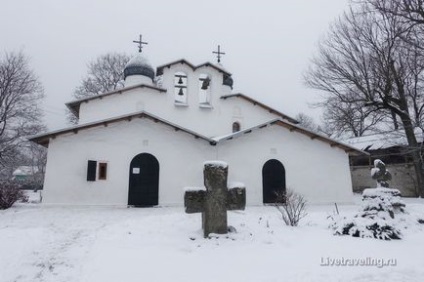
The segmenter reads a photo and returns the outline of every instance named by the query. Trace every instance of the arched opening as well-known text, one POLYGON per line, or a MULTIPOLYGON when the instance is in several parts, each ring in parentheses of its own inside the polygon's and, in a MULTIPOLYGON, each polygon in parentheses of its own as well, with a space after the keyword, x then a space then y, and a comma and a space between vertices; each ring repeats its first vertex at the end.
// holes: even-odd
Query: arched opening
POLYGON ((158 205, 159 189, 159 161, 152 155, 145 152, 134 157, 130 163, 129 180, 128 206, 145 207, 158 205))
POLYGON ((232 125, 232 132, 234 133, 240 131, 240 123, 238 122, 234 122, 232 125))
POLYGON ((200 74, 199 77, 199 106, 201 107, 210 108, 211 106, 211 77, 207 74, 200 74))
POLYGON ((267 204, 270 203, 275 203, 278 195, 280 195, 286 191, 285 169, 283 165, 279 160, 271 159, 266 162, 263 166, 262 172, 263 192, 263 203, 267 204))
POLYGON ((187 82, 188 84, 187 78, 187 74, 183 72, 176 72, 174 78, 174 95, 175 103, 177 104, 186 105, 187 103, 187 82))

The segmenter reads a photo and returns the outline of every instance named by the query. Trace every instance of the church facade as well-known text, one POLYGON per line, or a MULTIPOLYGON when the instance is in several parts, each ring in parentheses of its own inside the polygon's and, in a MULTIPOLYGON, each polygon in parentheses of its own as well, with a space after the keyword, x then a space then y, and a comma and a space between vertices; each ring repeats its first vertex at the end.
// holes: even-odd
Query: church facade
POLYGON ((48 155, 44 187, 43 202, 47 204, 129 206, 183 205, 184 187, 203 187, 203 162, 211 160, 222 160, 229 164, 229 181, 239 181, 246 185, 247 205, 258 205, 275 202, 275 192, 290 189, 303 194, 310 203, 352 202, 352 186, 349 165, 349 155, 363 154, 362 151, 309 131, 298 125, 296 120, 258 101, 240 93, 232 93, 233 80, 230 73, 218 65, 207 63, 196 66, 183 59, 160 66, 155 70, 139 55, 130 60, 124 71, 125 87, 116 91, 67 103, 68 108, 79 118, 79 125, 35 136, 31 140, 48 148, 48 155))

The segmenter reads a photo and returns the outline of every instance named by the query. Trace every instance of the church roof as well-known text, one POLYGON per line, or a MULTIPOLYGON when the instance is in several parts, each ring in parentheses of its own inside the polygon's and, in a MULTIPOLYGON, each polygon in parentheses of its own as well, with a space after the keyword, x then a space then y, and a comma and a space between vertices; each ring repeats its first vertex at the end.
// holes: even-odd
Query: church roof
POLYGON ((293 123, 287 121, 280 118, 276 118, 261 124, 230 134, 213 138, 213 139, 217 144, 226 141, 234 139, 264 128, 270 126, 277 125, 288 129, 292 132, 298 132, 305 135, 309 137, 313 140, 318 140, 327 143, 332 147, 337 147, 343 150, 347 153, 354 156, 363 155, 369 155, 369 153, 358 149, 354 147, 340 142, 309 130, 302 127, 293 123))
POLYGON ((152 79, 153 80, 155 76, 154 70, 150 65, 145 58, 140 55, 142 54, 138 54, 130 60, 127 64, 124 69, 124 78, 131 75, 141 75, 146 76, 152 79))
MULTIPOLYGON (((392 148, 393 147, 401 147, 408 146, 408 142, 404 130, 396 130, 388 132, 383 132, 370 135, 366 135, 352 138, 344 140, 344 142, 356 148, 367 151, 392 148)), ((414 132, 416 139, 418 143, 423 143, 423 138, 422 129, 418 128, 414 128, 414 132)))
POLYGON ((170 63, 157 67, 157 72, 156 70, 157 75, 162 75, 163 73, 163 69, 165 68, 169 68, 174 65, 179 64, 184 64, 188 66, 193 70, 196 70, 203 67, 211 67, 222 73, 223 73, 228 76, 231 76, 231 73, 230 73, 221 67, 216 65, 209 62, 204 63, 196 66, 184 59, 179 59, 181 60, 174 61, 170 63))
POLYGON ((288 129, 292 132, 297 132, 305 135, 309 137, 313 140, 318 140, 327 143, 332 147, 337 147, 343 150, 350 155, 369 155, 368 153, 353 147, 311 131, 295 124, 287 121, 280 118, 276 118, 266 122, 228 135, 210 138, 191 130, 170 122, 145 111, 138 112, 121 116, 90 123, 75 126, 60 130, 34 136, 28 139, 43 146, 47 147, 51 138, 55 138, 61 135, 71 133, 77 134, 79 131, 97 127, 123 121, 130 121, 136 118, 146 118, 163 124, 173 128, 176 131, 181 131, 191 135, 198 139, 206 141, 211 145, 214 146, 224 141, 228 141, 264 128, 270 126, 277 125, 288 129))
POLYGON ((124 121, 130 121, 136 118, 146 118, 166 125, 173 128, 176 131, 182 131, 189 134, 194 136, 197 139, 201 139, 208 142, 212 145, 216 145, 216 141, 191 130, 185 128, 149 113, 145 111, 138 112, 104 120, 88 123, 50 132, 34 136, 27 140, 34 142, 43 146, 48 147, 49 142, 50 138, 56 138, 56 137, 64 134, 71 133, 77 134, 79 131, 97 127, 102 126, 106 126, 113 123, 124 121))
POLYGON ((237 94, 232 94, 221 96, 221 99, 226 99, 236 97, 241 98, 252 103, 252 104, 257 105, 267 110, 271 113, 272 113, 276 114, 289 121, 292 123, 298 124, 299 122, 295 119, 274 109, 248 96, 241 93, 235 93, 237 94))
POLYGON ((124 92, 138 88, 146 88, 158 91, 159 92, 166 92, 167 90, 165 89, 152 86, 145 84, 139 84, 123 88, 109 92, 90 97, 80 99, 66 103, 66 105, 78 118, 79 114, 79 110, 80 106, 81 103, 96 99, 101 99, 107 96, 124 93, 124 92))

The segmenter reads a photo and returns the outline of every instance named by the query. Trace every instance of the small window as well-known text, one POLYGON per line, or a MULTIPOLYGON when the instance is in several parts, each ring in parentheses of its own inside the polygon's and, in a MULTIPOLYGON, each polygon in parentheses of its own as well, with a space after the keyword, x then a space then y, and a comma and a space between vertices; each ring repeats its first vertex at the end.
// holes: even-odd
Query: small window
POLYGON ((240 123, 238 122, 234 122, 232 126, 232 132, 234 133, 240 131, 240 123))
POLYGON ((99 163, 99 172, 98 176, 99 180, 106 180, 107 176, 107 163, 99 163))
POLYGON ((87 181, 95 181, 96 179, 96 173, 97 161, 89 160, 88 159, 87 172, 87 181))

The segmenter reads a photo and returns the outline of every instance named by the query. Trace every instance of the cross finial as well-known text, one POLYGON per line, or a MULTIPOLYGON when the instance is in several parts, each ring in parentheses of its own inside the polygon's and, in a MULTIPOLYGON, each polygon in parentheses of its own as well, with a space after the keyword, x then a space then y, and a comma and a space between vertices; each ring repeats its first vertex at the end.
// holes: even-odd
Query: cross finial
POLYGON ((139 38, 139 40, 137 41, 133 41, 133 42, 138 44, 139 53, 141 53, 142 52, 143 44, 147 44, 145 45, 149 44, 147 42, 143 42, 142 40, 142 36, 140 33, 139 38))
POLYGON ((221 52, 220 45, 218 45, 218 51, 213 51, 213 54, 217 54, 217 62, 220 63, 221 59, 221 55, 225 55, 225 53, 223 52, 221 52))

